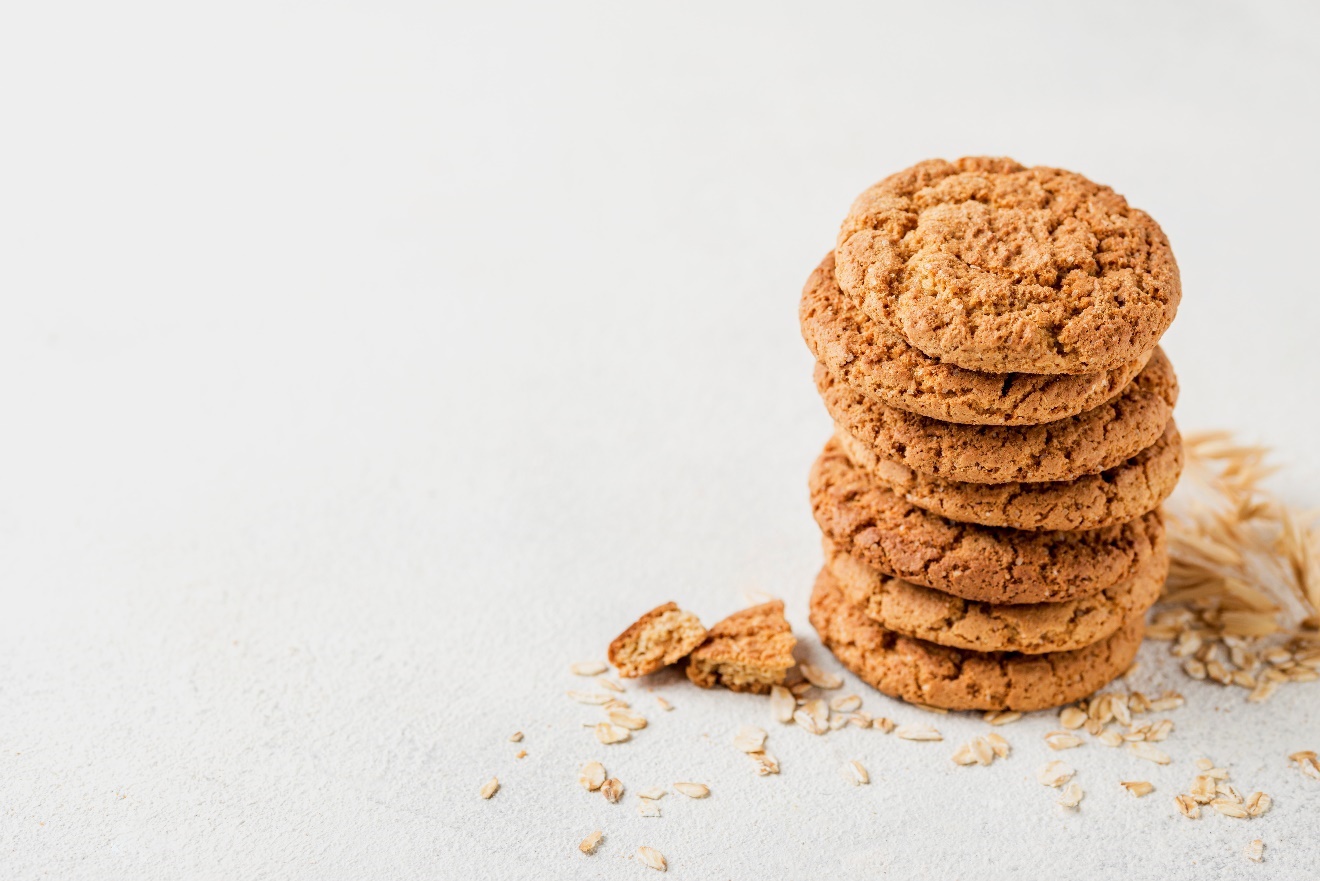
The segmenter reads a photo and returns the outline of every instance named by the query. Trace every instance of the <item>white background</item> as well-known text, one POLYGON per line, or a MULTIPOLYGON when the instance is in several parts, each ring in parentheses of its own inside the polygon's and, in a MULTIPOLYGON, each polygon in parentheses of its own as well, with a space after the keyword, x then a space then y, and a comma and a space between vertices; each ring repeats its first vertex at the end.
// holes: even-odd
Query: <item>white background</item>
POLYGON ((595 655, 635 613, 672 598, 713 620, 740 606, 749 588, 785 596, 806 657, 823 657, 804 618, 819 549, 804 490, 807 467, 829 432, 795 322, 798 292, 856 193, 880 177, 926 157, 986 153, 1075 169, 1117 188, 1163 224, 1181 261, 1185 300, 1165 344, 1181 376, 1183 428, 1229 427, 1278 448, 1282 489, 1304 504, 1320 502, 1316 255, 1318 16, 1298 3, 837 4, 130 3, 11 3, 0 23, 0 402, 0 874, 7 878, 644 878, 636 845, 661 849, 675 878, 932 877, 1313 878, 1320 789, 1285 766, 1286 751, 1320 747, 1320 690, 1288 688, 1266 710, 1167 673, 1160 645, 1144 649, 1141 687, 1185 690, 1167 769, 1089 745, 1069 756, 1088 795, 1079 813, 1066 815, 1034 780, 1050 715, 1004 729, 1016 752, 990 769, 955 769, 947 755, 985 725, 975 718, 930 717, 865 691, 868 711, 940 726, 944 744, 914 744, 855 730, 816 740, 797 729, 771 732, 784 774, 760 780, 728 743, 739 724, 769 722, 762 701, 659 680, 676 710, 661 715, 639 685, 632 699, 653 721, 631 744, 600 748, 580 724, 598 714, 566 700, 568 662, 595 655), (1231 766, 1238 786, 1272 793, 1276 809, 1261 821, 1183 820, 1171 803, 1203 753, 1231 766), (707 802, 665 800, 662 819, 638 818, 635 791, 683 778, 711 784, 707 802), (630 790, 617 807, 575 787, 576 766, 599 756, 630 790), (873 785, 853 790, 835 772, 850 757, 870 766, 873 785), (1134 802, 1116 781, 1151 779, 1157 793, 1134 802), (1267 841, 1266 864, 1247 864, 1240 850, 1254 836, 1267 841), (597 826, 607 839, 590 859, 574 845, 597 826), (488 803, 476 791, 494 773, 505 787, 488 803), (504 738, 523 729, 526 760, 504 738))

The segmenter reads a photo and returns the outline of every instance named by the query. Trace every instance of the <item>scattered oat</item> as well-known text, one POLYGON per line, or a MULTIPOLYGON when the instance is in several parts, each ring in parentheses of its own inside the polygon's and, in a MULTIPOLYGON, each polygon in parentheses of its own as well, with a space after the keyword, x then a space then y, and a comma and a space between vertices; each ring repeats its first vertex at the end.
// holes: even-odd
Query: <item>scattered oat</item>
POLYGON ((896 724, 890 719, 886 717, 879 717, 872 720, 872 727, 880 730, 886 734, 890 734, 895 730, 896 724))
POLYGON ((763 750, 768 735, 764 730, 753 726, 743 726, 734 737, 733 742, 734 746, 746 753, 754 753, 763 750))
POLYGON ((1060 723, 1065 729, 1074 730, 1082 727, 1086 722, 1088 717, 1087 714, 1076 706, 1069 706, 1062 709, 1059 715, 1060 723))
POLYGON ((1051 761, 1042 767, 1037 773, 1037 780, 1044 785, 1057 788, 1069 781, 1076 773, 1074 769, 1066 763, 1061 761, 1051 761))
POLYGON ((961 766, 965 766, 972 765, 977 763, 977 757, 971 742, 961 744, 951 757, 954 763, 961 766))
POLYGON ((663 798, 667 791, 664 787, 658 786, 654 786, 640 791, 638 794, 640 798, 654 801, 663 798))
POLYGON ((843 713, 849 713, 859 709, 862 703, 861 697, 857 695, 848 695, 834 698, 830 700, 828 705, 831 710, 843 713))
POLYGON ((638 800, 638 815, 644 818, 658 818, 662 816, 662 812, 660 806, 653 800, 643 798, 638 800))
POLYGON ((1080 803, 1084 795, 1083 791, 1077 783, 1073 782, 1068 784, 1063 790, 1058 800, 1058 804, 1066 808, 1076 808, 1080 803))
POLYGON ((1022 712, 1014 711, 987 711, 983 716, 984 721, 993 726, 1000 726, 1012 723, 1020 720, 1023 716, 1022 712))
POLYGON ((1209 777, 1202 774, 1194 778, 1189 790, 1190 797, 1200 804, 1206 804, 1213 800, 1217 792, 1215 781, 1209 777))
POLYGON ((829 730, 828 719, 828 709, 822 700, 811 700, 804 707, 795 711, 793 718, 798 726, 813 734, 820 735, 829 730), (818 711, 823 708, 823 712, 818 711))
POLYGON ((860 711, 852 713, 847 716, 847 723, 855 727, 864 728, 869 728, 872 724, 872 720, 869 714, 860 711))
POLYGON ((1249 818, 1248 811, 1241 805, 1236 802, 1229 799, 1215 799, 1210 803, 1215 810, 1222 815, 1234 818, 1245 819, 1249 818))
POLYGON ((664 698, 660 696, 656 696, 656 702, 663 711, 669 711, 673 709, 673 706, 664 698))
POLYGON ((644 729, 647 725, 647 720, 641 716, 622 709, 618 709, 609 711, 608 715, 610 722, 615 725, 631 731, 644 729))
POLYGON ((596 739, 603 744, 610 744, 626 742, 632 737, 628 729, 614 725, 608 722, 599 722, 594 727, 596 739))
POLYGON ((663 855, 654 849, 646 846, 640 846, 637 851, 638 858, 648 867, 663 872, 667 871, 667 863, 663 855))
POLYGON ((787 723, 793 721, 793 716, 796 709, 796 700, 792 692, 782 686, 773 686, 770 695, 770 701, 772 714, 776 720, 782 723, 787 723))
POLYGON ((1262 862, 1265 843, 1260 839, 1256 839, 1249 842, 1244 851, 1246 858, 1255 862, 1262 862))
POLYGON ((584 764, 579 772, 578 780, 579 784, 589 791, 595 791, 600 789, 606 778, 606 772, 604 766, 598 762, 592 761, 584 764))
POLYGON ((1011 750, 1011 746, 1003 737, 996 733, 992 732, 984 736, 984 740, 988 743, 992 751, 997 758, 1007 758, 1011 750))
POLYGON ((1194 763, 1198 770, 1207 771, 1214 768, 1214 763, 1209 758, 1201 757, 1196 759, 1194 763))
POLYGON ((930 726, 924 725, 901 725, 896 728, 894 733, 900 738, 911 741, 942 741, 942 736, 939 731, 930 726))
POLYGON ((605 676, 601 676, 596 679, 597 684, 610 691, 617 693, 623 693, 625 690, 622 684, 605 676))
POLYGON ((673 784, 673 788, 679 793, 693 799, 699 799, 706 798, 710 792, 709 788, 704 784, 689 782, 679 782, 673 784))
POLYGON ((778 760, 772 755, 764 751, 749 753, 750 757, 757 763, 757 772, 759 776, 766 776, 780 773, 780 766, 778 760))
POLYGON ((593 855, 598 847, 603 837, 603 832, 600 830, 595 830, 583 839, 579 846, 579 850, 583 853, 589 855, 593 855))
POLYGON ((849 721, 848 716, 835 714, 829 717, 827 725, 829 731, 836 731, 841 729, 847 725, 849 721))
POLYGON ((1259 817, 1268 812, 1272 805, 1272 800, 1270 796, 1260 791, 1255 791, 1246 800, 1244 804, 1249 816, 1253 818, 1259 817))
POLYGON ((810 664, 802 663, 798 666, 807 681, 814 686, 826 690, 833 690, 843 686, 843 678, 810 664))
POLYGON ((1175 797, 1175 802, 1180 812, 1186 817, 1190 819, 1199 819, 1200 815, 1200 805, 1189 795, 1181 794, 1175 797))
POLYGON ((1080 747, 1083 743, 1082 739, 1075 735, 1061 731, 1054 731, 1045 735, 1044 739, 1046 743, 1051 749, 1056 751, 1080 747))
POLYGON ((1315 751, 1307 750, 1290 754, 1289 759, 1297 764, 1302 774, 1313 779, 1320 780, 1320 759, 1315 751))
POLYGON ((809 681, 804 680, 789 686, 790 692, 796 697, 800 697, 804 695, 814 687, 809 681))
POLYGON ((567 692, 568 697, 577 702, 590 705, 600 705, 604 704, 612 699, 610 695, 601 693, 592 693, 573 690, 567 692))
POLYGON ((525 749, 515 753, 515 758, 520 759, 525 758, 528 754, 525 749))
POLYGON ((524 737, 523 732, 517 731, 508 737, 509 742, 516 743, 521 742, 524 737))
POLYGON ((572 674, 579 676, 596 676, 604 673, 608 670, 608 666, 604 663, 599 661, 580 661, 570 665, 570 670, 572 674))
POLYGON ((1105 745, 1111 747, 1120 747, 1125 741, 1123 735, 1112 729, 1106 729, 1097 736, 1098 740, 1105 745))
POLYGON ((480 790, 480 795, 482 799, 490 800, 500 789, 500 783, 496 777, 493 777, 483 785, 480 790))
POLYGON ((1150 702, 1149 710, 1152 712, 1165 712, 1182 707, 1185 703, 1185 698, 1178 692, 1169 691, 1164 693, 1161 697, 1150 702))
POLYGON ((843 767, 843 775, 848 782, 855 786, 859 786, 869 784, 869 774, 863 765, 858 760, 852 760, 843 767))
POLYGON ((603 782, 600 788, 601 793, 609 803, 618 803, 622 796, 624 789, 623 784, 616 778, 609 778, 603 782))
POLYGON ((1149 794, 1155 789, 1149 781, 1124 781, 1120 783, 1126 790, 1134 796, 1139 798, 1149 794))
POLYGON ((1139 758, 1159 764, 1167 764, 1172 760, 1167 754, 1150 744, 1145 742, 1132 742, 1127 745, 1128 751, 1139 758))

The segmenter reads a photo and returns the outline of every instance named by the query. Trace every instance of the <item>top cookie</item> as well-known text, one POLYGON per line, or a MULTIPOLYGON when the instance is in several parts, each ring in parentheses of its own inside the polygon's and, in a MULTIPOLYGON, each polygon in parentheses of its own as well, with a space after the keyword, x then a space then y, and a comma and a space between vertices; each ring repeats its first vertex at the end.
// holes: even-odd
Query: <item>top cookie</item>
POLYGON ((946 422, 991 425, 1035 425, 1071 417, 1114 398, 1141 371, 1151 354, 1147 353, 1111 370, 1078 375, 976 372, 929 357, 862 311, 837 284, 835 254, 831 251, 808 277, 798 311, 802 334, 813 355, 843 383, 862 395, 886 405, 946 422))
POLYGON ((1180 298, 1179 272, 1166 236, 1155 221, 1110 189, 1069 171, 1044 167, 1027 168, 1009 159, 973 157, 950 162, 932 159, 884 179, 857 197, 838 237, 838 282, 873 318, 888 325, 919 350, 946 363, 978 371, 1065 374, 1107 371, 1150 351, 1173 320, 1180 298))

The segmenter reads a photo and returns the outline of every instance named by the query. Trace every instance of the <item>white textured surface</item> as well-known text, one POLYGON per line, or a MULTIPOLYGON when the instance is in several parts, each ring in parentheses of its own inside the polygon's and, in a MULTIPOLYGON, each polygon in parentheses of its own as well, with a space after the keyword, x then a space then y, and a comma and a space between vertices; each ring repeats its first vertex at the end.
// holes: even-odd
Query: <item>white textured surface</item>
POLYGON ((855 192, 924 156, 990 152, 1074 168, 1115 186, 1161 221, 1179 254, 1187 296, 1166 346, 1181 374, 1183 427, 1229 426, 1280 448, 1290 494, 1320 501, 1315 213, 1316 15, 1282 4, 992 4, 714 7, 710 4, 556 6, 560 4, 115 4, 23 4, 0 31, 6 136, 0 144, 2 455, 0 490, 0 864, 5 878, 643 878, 637 844, 664 852, 673 878, 1314 878, 1320 786, 1284 766, 1288 750, 1320 747, 1320 689, 1288 688, 1265 710, 1221 690, 1163 677, 1160 647, 1147 646, 1142 686, 1186 691, 1165 769, 1092 745, 1068 754, 1088 795, 1075 815, 1034 781, 1050 716, 1004 728, 1015 753, 990 769, 955 769, 947 756, 984 723, 927 716, 866 692, 867 710, 942 728, 944 744, 914 744, 851 729, 822 739, 767 724, 784 774, 761 780, 728 742, 740 724, 767 719, 763 701, 658 681, 675 708, 626 745, 598 748, 579 724, 597 713, 566 701, 567 662, 596 655, 631 615, 671 597, 714 620, 754 588, 785 596, 810 655, 804 600, 820 556, 803 483, 827 428, 796 326, 796 295, 855 192), (1273 794, 1276 808, 1259 822, 1176 817, 1172 801, 1202 753, 1230 766, 1237 784, 1273 794), (686 778, 711 785, 708 801, 665 797, 660 820, 635 815, 636 791, 686 778), (630 790, 618 807, 574 786, 577 765, 599 756, 630 790), (847 787, 836 770, 854 756, 871 769, 870 787, 847 787), (575 843, 597 826, 607 835, 596 857, 578 855, 575 843), (1117 785, 1149 778, 1157 792, 1134 802, 1117 785), (1240 856, 1252 837, 1268 842, 1263 866, 1240 856), (529 756, 518 762, 506 735, 521 728, 529 756), (476 790, 494 773, 505 785, 489 803, 476 790))

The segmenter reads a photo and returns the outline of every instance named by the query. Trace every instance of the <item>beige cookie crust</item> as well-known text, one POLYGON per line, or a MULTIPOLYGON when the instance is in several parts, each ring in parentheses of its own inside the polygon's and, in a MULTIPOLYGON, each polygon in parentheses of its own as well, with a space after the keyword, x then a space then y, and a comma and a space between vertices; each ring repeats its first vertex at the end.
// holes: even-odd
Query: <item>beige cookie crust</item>
POLYGON ((1062 481, 1100 472, 1116 466, 1158 441, 1170 419, 1178 394, 1177 378, 1167 357, 1158 347, 1143 370, 1115 398, 1072 417, 1035 426, 992 426, 949 423, 881 404, 849 388, 820 363, 815 368, 815 382, 831 418, 841 429, 868 446, 877 457, 902 464, 916 472, 955 481, 994 484, 1022 481, 1062 481))
POLYGON ((869 447, 842 431, 835 436, 851 461, 911 504, 955 521, 1026 530, 1089 530, 1133 520, 1156 508, 1174 489, 1183 468, 1183 450, 1180 436, 1172 420, 1161 437, 1151 446, 1126 461, 1099 474, 1079 477, 1070 481, 1024 482, 991 485, 947 480, 915 472, 901 464, 877 458, 869 447))
POLYGON ((608 648, 608 659, 622 677, 631 678, 648 674, 675 663, 687 656, 705 640, 708 633, 695 614, 681 610, 673 601, 653 609, 638 619, 611 642, 608 648))
POLYGON ((1011 652, 980 653, 938 645, 889 631, 865 615, 863 605, 849 601, 830 571, 822 569, 810 600, 810 620, 824 643, 844 666, 881 692, 904 700, 954 710, 1038 710, 1066 704, 1099 690, 1131 666, 1145 629, 1143 617, 1135 616, 1107 638, 1080 649, 1031 655, 1011 652))
POLYGON ((720 685, 737 692, 768 693, 773 685, 782 684, 789 669, 794 666, 793 650, 796 640, 784 615, 784 604, 779 599, 733 613, 710 628, 706 641, 689 655, 686 670, 688 678, 698 686, 709 688, 720 685))
POLYGON ((802 335, 816 359, 853 391, 888 406, 947 422, 984 425, 1036 425, 1074 416, 1114 398, 1144 368, 1149 352, 1110 370, 1078 375, 1047 375, 1024 373, 989 373, 972 371, 930 358, 865 314, 856 303, 839 289, 834 272, 834 254, 830 253, 811 274, 804 288, 799 313, 802 335))
POLYGON ((979 371, 1077 374, 1113 369, 1152 349, 1173 320, 1181 295, 1179 272, 1166 235, 1148 214, 1130 207, 1122 196, 1077 174, 1050 167, 1027 168, 1009 159, 969 157, 952 162, 930 160, 888 177, 857 197, 838 237, 840 283, 867 311, 924 353, 948 363, 979 371))
POLYGON ((809 483, 813 513, 824 535, 835 545, 885 573, 968 599, 1000 604, 1060 602, 1094 594, 1134 576, 1154 550, 1164 526, 1158 509, 1126 523, 1085 531, 1024 531, 962 523, 943 518, 903 500, 851 462, 833 438, 812 467, 809 483))
POLYGON ((1168 559, 1162 535, 1154 552, 1134 577, 1088 597, 1060 603, 997 605, 970 601, 889 576, 834 548, 828 540, 823 541, 827 568, 850 602, 861 604, 867 617, 888 630, 949 647, 981 652, 1006 651, 1035 654, 1079 649, 1109 637, 1135 616, 1143 616, 1159 597, 1168 569, 1168 559))

